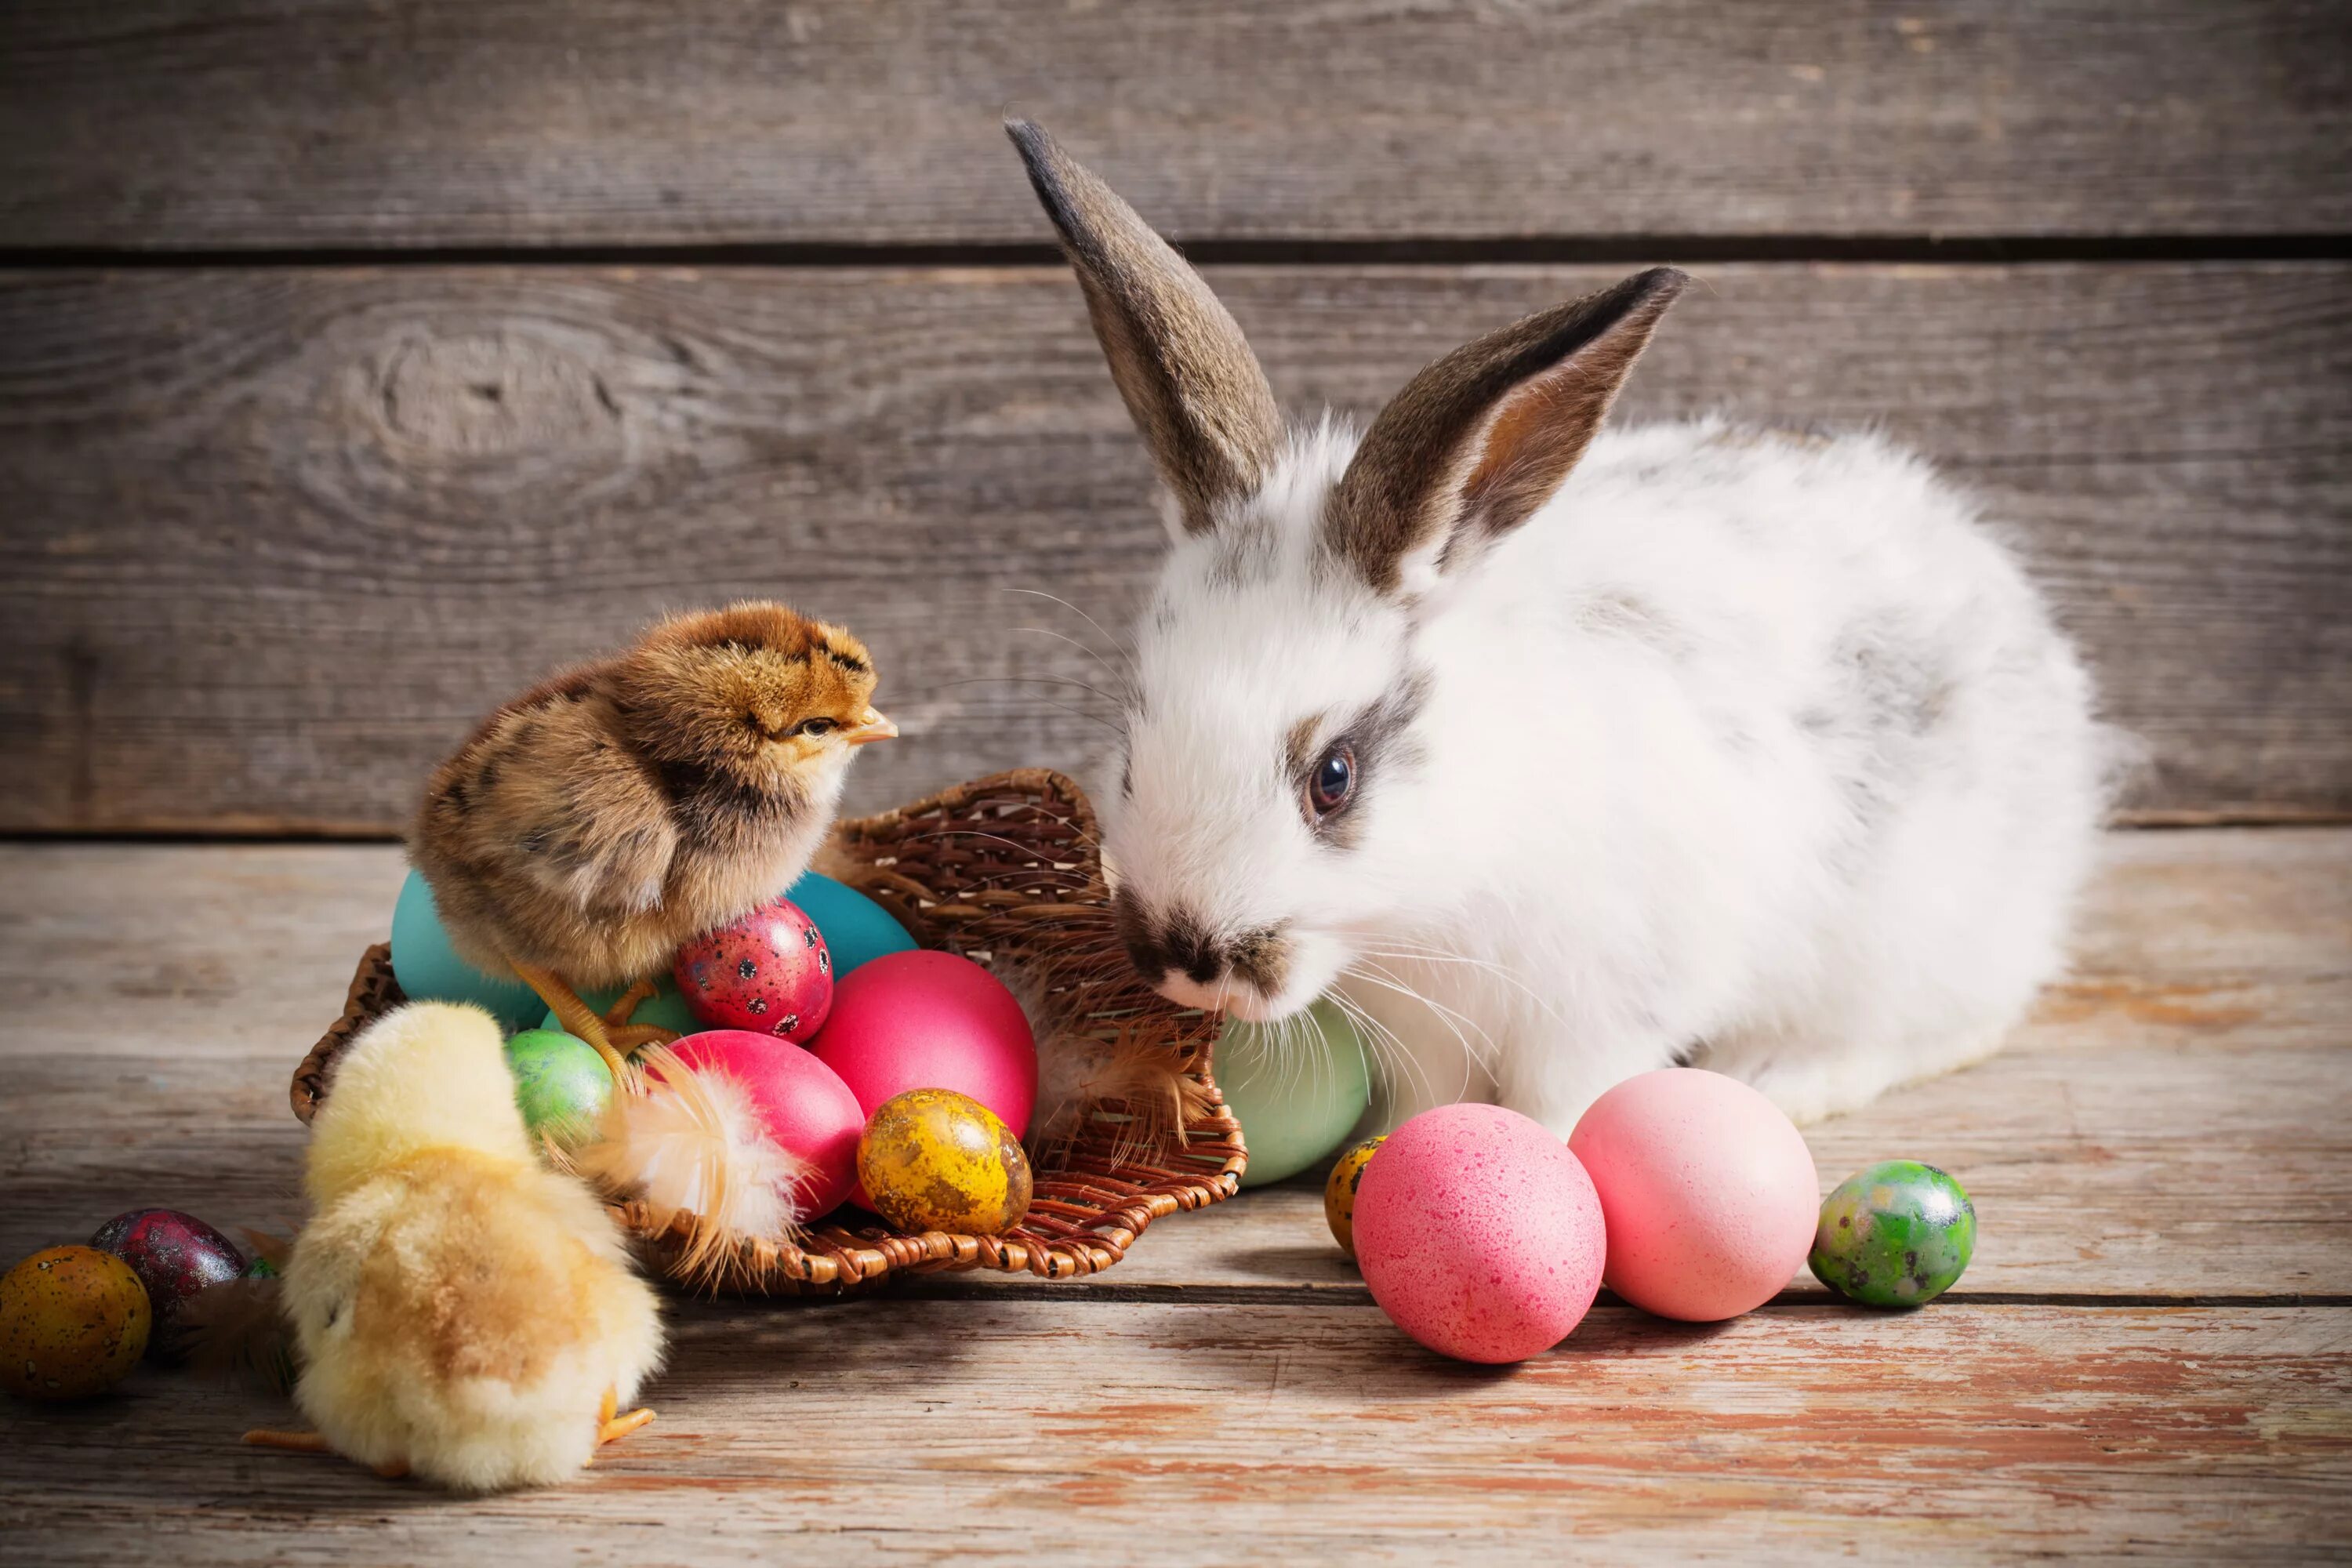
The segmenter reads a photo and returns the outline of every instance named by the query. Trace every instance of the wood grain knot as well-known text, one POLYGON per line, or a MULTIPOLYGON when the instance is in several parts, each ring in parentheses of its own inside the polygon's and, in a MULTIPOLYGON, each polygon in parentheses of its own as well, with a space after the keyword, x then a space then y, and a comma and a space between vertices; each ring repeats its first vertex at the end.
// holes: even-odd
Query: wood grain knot
POLYGON ((604 376, 573 346, 531 331, 497 330, 448 334, 412 331, 396 343, 382 363, 377 396, 382 425, 399 442, 456 458, 527 458, 553 450, 617 447, 623 412, 604 376))

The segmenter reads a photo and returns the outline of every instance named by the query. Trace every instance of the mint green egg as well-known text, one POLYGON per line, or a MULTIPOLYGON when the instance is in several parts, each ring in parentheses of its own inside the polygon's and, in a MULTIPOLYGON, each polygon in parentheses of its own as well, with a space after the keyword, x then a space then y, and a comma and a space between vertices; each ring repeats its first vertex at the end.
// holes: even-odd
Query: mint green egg
POLYGON ((428 883, 412 868, 398 896, 391 924, 390 956, 394 976, 408 999, 471 1003, 486 1008, 507 1031, 522 1027, 540 1016, 545 1005, 530 987, 510 973, 501 978, 478 970, 456 954, 437 913, 428 883))
POLYGON ((559 1030, 541 1028, 520 1032, 506 1041, 505 1055, 514 1082, 516 1101, 532 1135, 546 1132, 560 1137, 593 1124, 602 1113, 613 1089, 613 1077, 601 1055, 584 1041, 559 1030))
POLYGON ((1240 1184, 1246 1188, 1279 1182, 1311 1167, 1338 1149, 1368 1108, 1370 1091, 1367 1053, 1352 1022, 1335 1004, 1324 999, 1293 1017, 1265 1026, 1233 1020, 1221 1035, 1214 1057, 1213 1074, 1229 1107, 1242 1126, 1249 1163, 1240 1184))
MULTIPOLYGON (((633 1024, 656 1026, 681 1035, 691 1035, 709 1027, 695 1018, 669 974, 659 975, 656 994, 637 1006, 629 1019, 633 1024)), ((605 1014, 618 1000, 626 988, 615 988, 582 994, 583 998, 599 1016, 605 1014)), ((546 1009, 538 1026, 542 1030, 562 1031, 562 1025, 551 1009, 546 1009)))

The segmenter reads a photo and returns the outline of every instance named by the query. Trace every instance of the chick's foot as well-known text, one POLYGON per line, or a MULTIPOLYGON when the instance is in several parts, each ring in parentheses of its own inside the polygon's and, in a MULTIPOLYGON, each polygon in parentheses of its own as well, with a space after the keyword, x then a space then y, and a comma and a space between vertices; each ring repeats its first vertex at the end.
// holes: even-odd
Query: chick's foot
POLYGON ((614 1045, 606 1030, 605 1021, 560 976, 551 971, 519 961, 510 961, 513 971, 548 1004, 565 1030, 596 1048, 618 1085, 625 1086, 629 1082, 625 1056, 614 1045))

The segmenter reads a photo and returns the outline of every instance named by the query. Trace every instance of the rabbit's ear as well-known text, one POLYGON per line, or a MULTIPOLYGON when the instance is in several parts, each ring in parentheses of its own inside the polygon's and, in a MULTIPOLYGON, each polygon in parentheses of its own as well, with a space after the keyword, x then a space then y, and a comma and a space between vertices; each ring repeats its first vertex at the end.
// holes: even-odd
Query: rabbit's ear
POLYGON ((1272 466, 1283 434, 1282 417, 1262 370, 1237 325, 1193 269, 1115 193, 1062 150, 1043 129, 1024 120, 1005 122, 1084 290, 1094 327, 1129 412, 1179 505, 1184 530, 1195 533, 1213 528, 1218 502, 1254 493, 1272 466))
POLYGON ((1660 268, 1482 337, 1427 366, 1378 415, 1328 500, 1325 526, 1330 546, 1378 590, 1418 595, 1484 544, 1519 525, 1553 494, 1590 443, 1660 318, 1689 279, 1676 268, 1660 268))

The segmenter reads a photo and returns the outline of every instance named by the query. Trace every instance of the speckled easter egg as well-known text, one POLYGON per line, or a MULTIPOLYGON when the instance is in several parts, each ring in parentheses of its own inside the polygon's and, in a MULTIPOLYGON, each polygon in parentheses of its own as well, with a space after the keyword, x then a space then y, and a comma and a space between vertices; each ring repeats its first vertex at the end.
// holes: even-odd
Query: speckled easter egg
POLYGON ((153 1321, 146 1352, 152 1360, 167 1363, 180 1360, 187 1349, 180 1318, 187 1301, 206 1288, 240 1277, 247 1267, 243 1253, 226 1236, 196 1217, 166 1208, 131 1211, 108 1221, 90 1237, 90 1247, 121 1258, 138 1277, 150 1301, 153 1321))
POLYGON ((114 1385, 131 1371, 148 1346, 152 1319, 147 1294, 137 1274, 120 1258, 89 1247, 59 1247, 31 1255, 0 1279, 0 1389, 24 1398, 55 1402, 88 1397, 114 1385))
POLYGON ((823 1026, 832 1005, 835 987, 832 955, 815 923, 790 900, 780 898, 687 943, 676 956, 672 976, 691 1010, 705 1026, 747 1030, 804 1043, 823 1026))
POLYGON ((777 1146, 805 1163, 808 1169, 795 1194, 795 1209, 803 1222, 819 1219, 844 1203, 856 1184, 857 1149, 866 1119, 855 1096, 838 1076, 803 1047, 749 1031, 719 1030, 690 1035, 670 1048, 688 1068, 722 1070, 743 1087, 760 1114, 765 1131, 777 1146))
POLYGON ((884 954, 912 950, 918 945, 900 924, 875 900, 833 879, 813 871, 803 874, 783 894, 815 923, 831 952, 835 981, 884 954))
POLYGON ((1913 1307, 1933 1300, 1958 1280, 1972 1258, 1977 1222, 1973 1206, 1960 1184, 1939 1167, 1900 1159, 1868 1167, 1842 1183, 1822 1205, 1809 1265, 1821 1282, 1856 1302, 1875 1307, 1913 1307))
POLYGON ((1665 1068, 1628 1079, 1590 1106, 1569 1140, 1599 1192, 1608 1226, 1607 1285, 1628 1302, 1661 1317, 1714 1322, 1752 1310, 1789 1284, 1811 1247, 1820 1190, 1811 1152, 1794 1124, 1759 1091, 1729 1077, 1695 1068, 1665 1068))
POLYGON ((1370 1100, 1368 1055, 1350 1018, 1332 1002, 1319 1001, 1286 1020, 1265 1026, 1234 1019, 1222 1031, 1213 1058, 1215 1078, 1229 1110, 1241 1124, 1249 1162, 1240 1184, 1246 1189, 1282 1181, 1305 1171, 1333 1152, 1360 1119, 1370 1100))
POLYGON ((1377 1304, 1405 1333, 1439 1353, 1471 1362, 1507 1364, 1538 1355, 1564 1339, 1585 1316, 1599 1289, 1606 1250, 1601 1204, 1579 1160, 1538 1122, 1494 1105, 1457 1105, 1423 1112, 1392 1132, 1363 1170, 1353 1210, 1353 1237, 1361 1271, 1377 1304))
POLYGON ((590 1131, 602 1115, 614 1089, 613 1075, 603 1058, 588 1043, 560 1030, 541 1028, 519 1032, 505 1042, 505 1056, 514 1084, 517 1103, 533 1137, 545 1134, 565 1142, 590 1131))
POLYGON ((1026 1132, 1036 1093, 1037 1059, 1032 1029, 1019 1004, 1003 984, 978 963, 948 952, 917 950, 877 957, 838 984, 829 1021, 810 1047, 846 1082, 869 1114, 886 1100, 912 1088, 950 1089, 978 1100, 1020 1135, 1026 1132))
POLYGON ((996 1236, 1014 1227, 1025 1214, 1032 1197, 1032 1173, 1021 1142, 1002 1120, 971 1098, 945 1089, 918 1089, 885 1100, 867 1122, 858 1150, 859 1181, 877 1214, 903 1231, 996 1236))
POLYGON ((1324 1200, 1328 1226, 1341 1250, 1351 1258, 1355 1256, 1353 1231, 1354 1205, 1364 1170, 1386 1138, 1377 1136, 1356 1142, 1339 1155, 1326 1181, 1324 1200))
MULTIPOLYGON (((656 992, 635 1007, 628 1021, 635 1025, 651 1025, 681 1036, 693 1034, 706 1027, 691 1012, 670 973, 664 973, 656 977, 656 992)), ((582 993, 582 1000, 601 1016, 608 1012, 625 992, 625 986, 582 993)), ((551 1008, 541 1015, 538 1027, 561 1032, 564 1026, 551 1008)))
POLYGON ((487 1009, 507 1032, 527 1026, 544 1011, 544 1002, 515 974, 493 975, 473 967, 457 955, 437 914, 430 888, 420 874, 411 869, 398 897, 391 923, 390 959, 395 978, 408 999, 473 1003, 487 1009))

